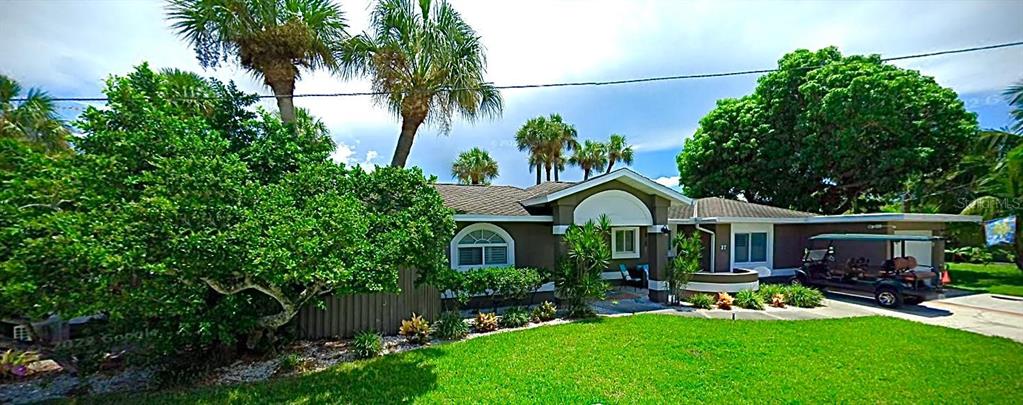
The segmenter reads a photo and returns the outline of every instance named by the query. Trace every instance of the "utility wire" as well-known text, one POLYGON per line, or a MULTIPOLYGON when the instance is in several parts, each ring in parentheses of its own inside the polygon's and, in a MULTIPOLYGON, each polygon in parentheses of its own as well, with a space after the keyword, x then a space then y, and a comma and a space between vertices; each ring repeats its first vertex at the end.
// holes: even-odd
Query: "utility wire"
MULTIPOLYGON (((739 76, 770 73, 780 70, 777 68, 763 69, 697 74, 678 75, 602 81, 569 82, 494 86, 498 90, 595 86, 616 85, 666 81, 697 79, 739 76)), ((881 59, 882 62, 887 62, 930 57, 944 55, 959 54, 1020 46, 1023 45, 1023 41, 1013 42, 974 47, 906 55, 881 59)), ((351 97, 385 95, 391 93, 385 92, 371 92, 312 93, 296 94, 289 96, 293 98, 334 97, 351 97)), ((103 102, 108 101, 108 97, 53 97, 51 101, 103 102)), ((257 95, 261 99, 276 99, 276 95, 257 95)), ((472 90, 476 88, 451 88, 446 91, 463 90, 472 90)), ((26 101, 26 98, 14 98, 13 101, 26 101)), ((802 69, 814 69, 820 66, 809 66, 802 69)), ((182 100, 202 99, 182 97, 182 100)))

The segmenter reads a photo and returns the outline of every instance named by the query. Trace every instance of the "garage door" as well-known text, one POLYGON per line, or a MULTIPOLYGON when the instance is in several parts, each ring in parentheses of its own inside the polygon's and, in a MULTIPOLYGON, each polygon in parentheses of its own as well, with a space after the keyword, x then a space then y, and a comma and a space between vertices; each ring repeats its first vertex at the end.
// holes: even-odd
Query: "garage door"
MULTIPOLYGON (((915 257, 920 265, 932 266, 932 244, 929 242, 917 242, 909 241, 905 243, 906 247, 906 252, 905 256, 911 256, 915 257)), ((895 235, 909 235, 932 236, 932 231, 926 230, 912 230, 900 231, 896 230, 895 235)), ((896 242, 895 253, 896 256, 903 256, 900 244, 896 242)))

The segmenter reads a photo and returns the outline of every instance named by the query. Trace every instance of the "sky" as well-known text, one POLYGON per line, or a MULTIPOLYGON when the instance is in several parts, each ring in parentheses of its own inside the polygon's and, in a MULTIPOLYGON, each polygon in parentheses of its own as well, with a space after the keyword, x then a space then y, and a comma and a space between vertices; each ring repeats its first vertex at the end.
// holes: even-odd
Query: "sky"
MULTIPOLYGON (((474 1, 450 1, 480 35, 487 50, 487 79, 498 85, 603 80, 772 68, 781 56, 798 48, 815 49, 835 45, 845 54, 878 54, 888 57, 1023 40, 1023 0, 979 1, 772 1, 474 1)), ((612 133, 624 134, 636 150, 633 169, 672 187, 679 183, 675 157, 718 99, 747 95, 754 89, 757 76, 747 76, 597 87, 504 90, 505 107, 501 118, 471 123, 458 120, 448 134, 431 127, 420 128, 408 162, 451 183, 450 165, 460 152, 480 145, 499 162, 500 176, 494 183, 527 186, 535 181, 525 153, 517 150, 513 134, 529 118, 558 112, 577 129, 580 139, 606 140, 612 133)), ((196 60, 194 51, 169 28, 162 1, 121 1, 4 0, 0 17, 0 71, 28 87, 40 87, 55 96, 100 96, 105 77, 129 73, 134 66, 146 62, 155 68, 179 68, 237 83, 247 91, 270 95, 269 89, 235 64, 204 72, 196 60)), ((1023 47, 1012 48, 896 62, 897 66, 918 70, 957 92, 985 128, 1000 128, 1009 124, 1008 107, 1000 92, 1023 77, 1023 47)), ((368 97, 295 99, 296 106, 307 108, 327 124, 338 147, 333 156, 338 161, 370 167, 389 163, 400 127, 397 119, 368 97)), ((368 80, 344 81, 325 72, 304 72, 295 93, 353 92, 370 90, 368 80)), ((353 34, 366 30, 371 1, 340 1, 353 34)), ((570 167, 560 178, 573 182, 582 178, 580 169, 570 167)), ((73 118, 82 104, 68 103, 65 115, 73 118)), ((276 109, 270 100, 262 102, 267 108, 276 109)))

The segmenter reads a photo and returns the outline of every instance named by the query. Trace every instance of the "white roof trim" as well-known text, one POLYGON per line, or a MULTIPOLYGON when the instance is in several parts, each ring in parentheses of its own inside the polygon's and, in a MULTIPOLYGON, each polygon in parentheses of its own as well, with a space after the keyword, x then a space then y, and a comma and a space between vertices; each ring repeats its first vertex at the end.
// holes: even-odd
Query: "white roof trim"
POLYGON ((553 216, 547 215, 532 215, 528 216, 506 215, 494 215, 472 214, 455 214, 454 218, 456 222, 553 222, 553 216))
POLYGON ((982 222, 982 217, 973 215, 940 214, 902 213, 870 213, 866 214, 826 215, 807 217, 797 217, 793 218, 783 217, 713 217, 669 219, 669 223, 678 224, 709 223, 759 223, 792 224, 846 223, 867 222, 961 222, 978 223, 982 222))
POLYGON ((692 204, 692 199, 668 187, 654 181, 627 168, 620 168, 610 173, 592 178, 556 192, 532 198, 521 202, 524 206, 529 206, 548 203, 559 199, 623 177, 644 186, 655 194, 673 201, 681 202, 687 204, 692 204))

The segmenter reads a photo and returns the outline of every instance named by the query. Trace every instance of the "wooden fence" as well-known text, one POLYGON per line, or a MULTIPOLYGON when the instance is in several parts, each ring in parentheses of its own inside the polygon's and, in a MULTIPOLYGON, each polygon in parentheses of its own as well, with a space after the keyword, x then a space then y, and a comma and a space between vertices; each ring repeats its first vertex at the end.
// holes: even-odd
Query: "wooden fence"
POLYGON ((329 296, 324 299, 325 308, 321 308, 315 305, 308 305, 300 311, 296 319, 299 336, 308 339, 315 339, 333 337, 350 337, 356 333, 365 330, 373 330, 386 334, 396 334, 400 325, 401 320, 410 318, 412 313, 420 314, 430 321, 435 320, 441 309, 440 293, 435 287, 423 285, 418 287, 414 286, 415 274, 413 269, 404 269, 399 272, 399 293, 382 293, 329 296))

